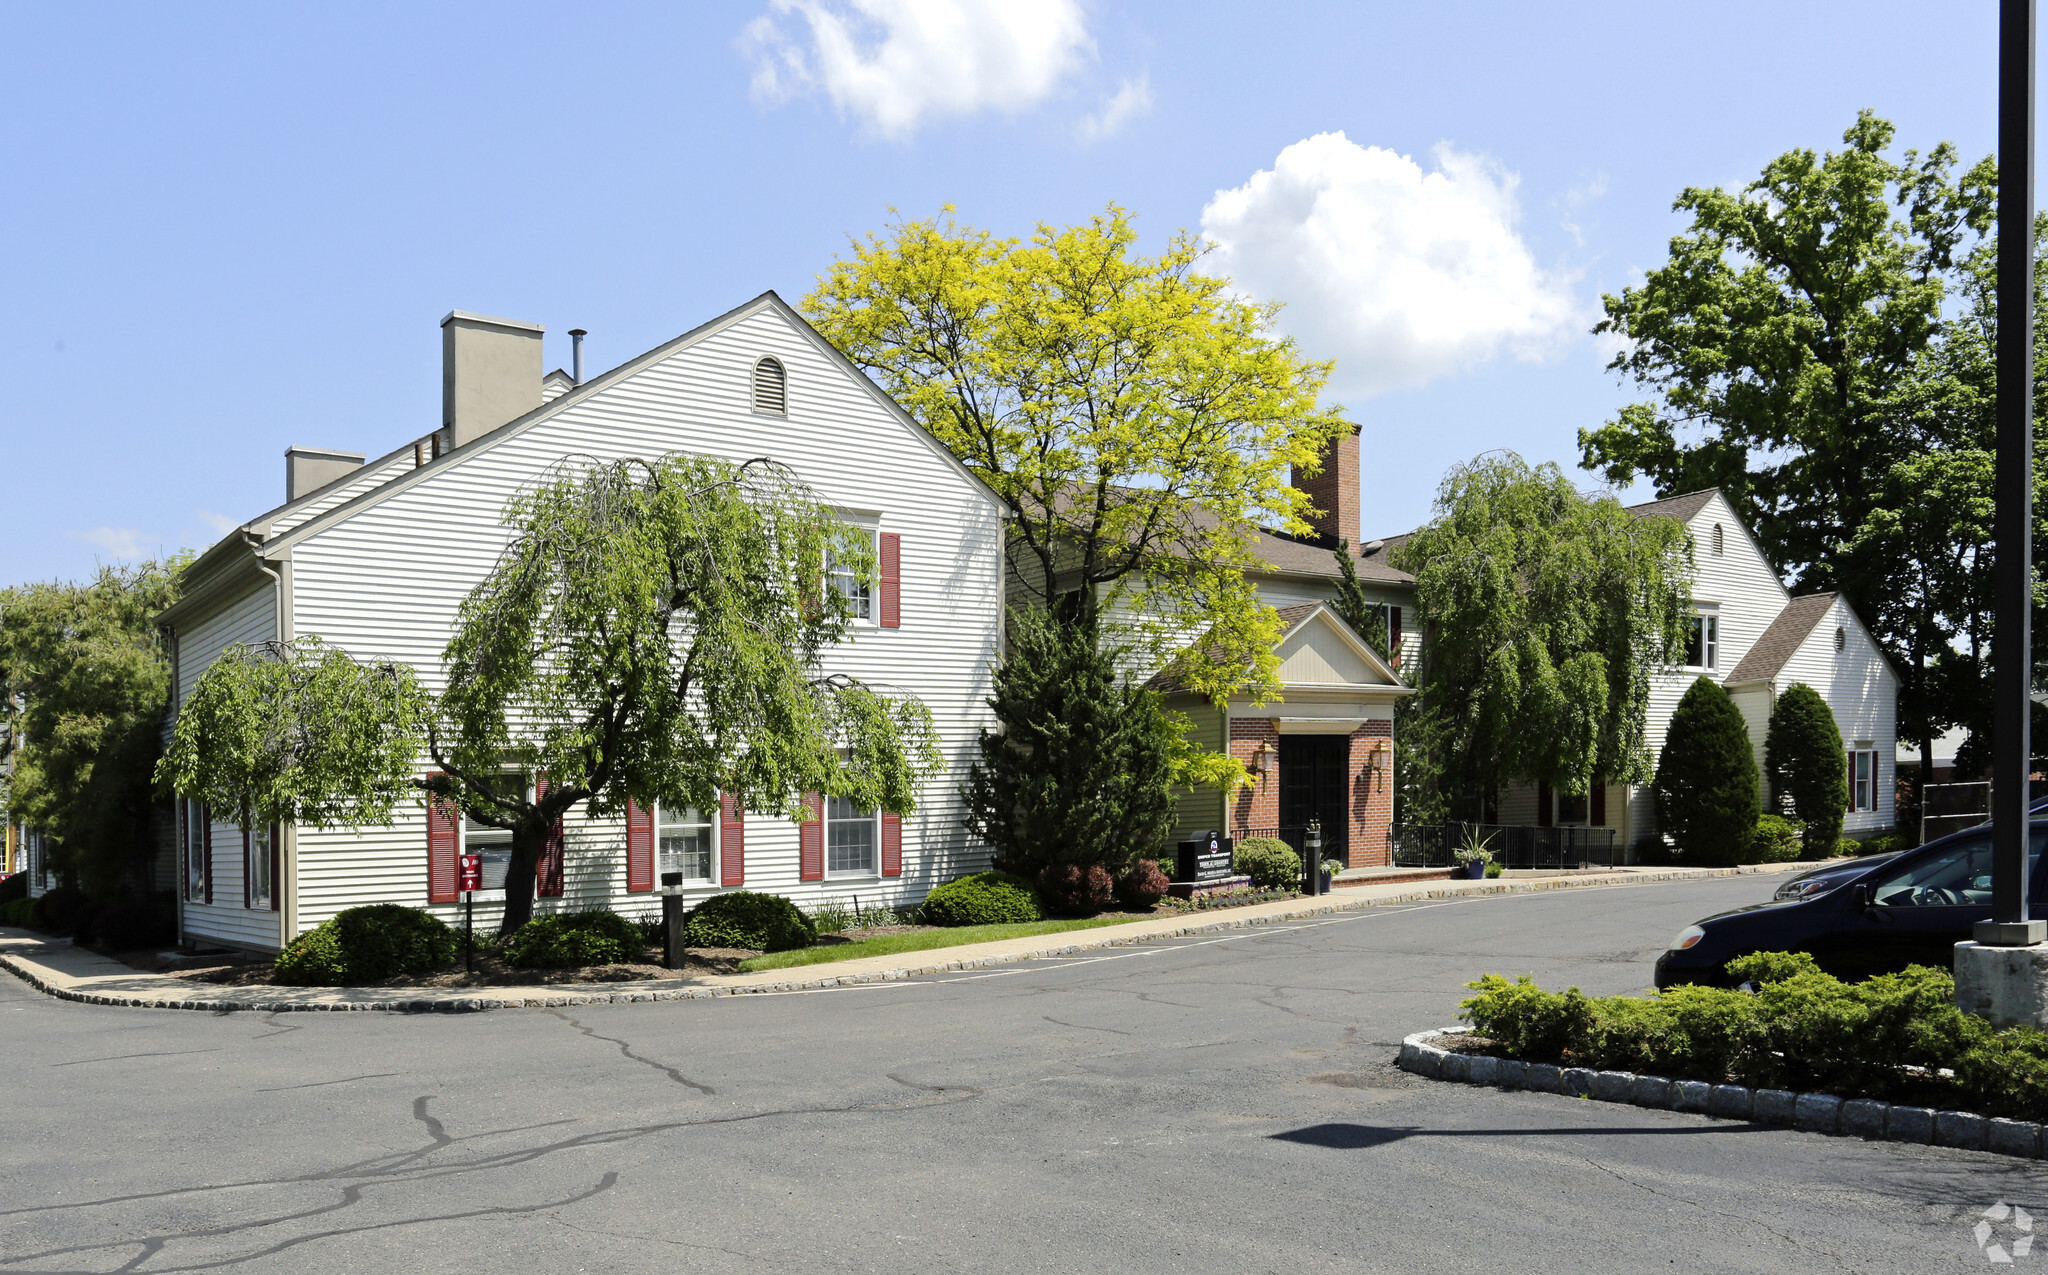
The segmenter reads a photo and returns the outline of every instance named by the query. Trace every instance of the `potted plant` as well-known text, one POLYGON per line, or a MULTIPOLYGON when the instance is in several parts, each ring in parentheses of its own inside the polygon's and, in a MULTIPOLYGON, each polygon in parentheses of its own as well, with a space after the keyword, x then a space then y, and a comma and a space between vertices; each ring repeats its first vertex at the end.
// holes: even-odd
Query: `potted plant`
POLYGON ((1327 893, 1331 890, 1333 879, 1337 873, 1342 872, 1348 865, 1342 860, 1329 858, 1322 861, 1320 866, 1321 870, 1320 893, 1327 893))
POLYGON ((1477 880, 1485 878, 1487 866, 1493 862, 1493 855, 1489 847, 1490 839, 1482 839, 1475 830, 1468 833, 1465 842, 1453 852, 1458 866, 1458 875, 1464 878, 1477 880))

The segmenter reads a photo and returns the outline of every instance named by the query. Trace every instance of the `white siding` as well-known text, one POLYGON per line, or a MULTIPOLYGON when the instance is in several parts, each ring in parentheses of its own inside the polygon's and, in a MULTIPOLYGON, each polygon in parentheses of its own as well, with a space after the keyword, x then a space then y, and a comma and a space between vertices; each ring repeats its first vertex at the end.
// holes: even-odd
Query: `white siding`
MULTIPOLYGON (((275 949, 279 943, 279 913, 243 907, 243 862, 241 829, 216 817, 212 824, 212 903, 182 901, 183 931, 187 938, 257 949, 275 949)), ((200 618, 184 622, 177 631, 178 659, 177 703, 184 703, 206 667, 231 645, 256 645, 275 636, 275 586, 267 578, 200 618)), ((181 897, 183 862, 179 858, 172 875, 181 897)))
MULTIPOLYGON (((827 668, 918 695, 934 714, 948 765, 924 790, 920 812, 905 820, 902 878, 799 883, 796 827, 779 818, 749 817, 746 834, 746 888, 789 895, 805 907, 859 893, 864 903, 913 901, 935 884, 986 865, 987 855, 963 830, 957 791, 983 725, 1000 635, 1000 513, 976 486, 772 308, 755 312, 487 450, 459 454, 414 485, 311 535, 293 547, 294 627, 357 655, 408 661, 436 691, 442 684, 441 657, 460 600, 489 570, 508 539, 499 514, 512 494, 567 454, 612 459, 690 450, 737 460, 766 455, 789 465, 828 502, 879 513, 878 528, 902 535, 902 628, 866 630, 828 658, 827 668), (748 401, 749 371, 762 354, 775 354, 789 370, 788 419, 754 414, 748 401)), ((416 805, 390 827, 358 832, 299 830, 297 927, 309 929, 342 908, 375 901, 426 904, 425 811, 416 805)), ((568 815, 565 909, 611 904, 626 912, 658 909, 658 896, 624 894, 624 830, 617 821, 588 819, 579 808, 568 815)), ((455 923, 459 904, 433 909, 455 923)), ((496 913, 479 903, 479 925, 496 913)))
POLYGON ((1896 727, 1897 677, 1859 620, 1839 597, 1827 614, 1814 628, 1787 663, 1775 683, 1779 693, 1794 683, 1803 683, 1818 691, 1828 704, 1842 735, 1846 766, 1846 750, 1860 746, 1877 750, 1877 809, 1846 816, 1845 833, 1871 835, 1891 829, 1895 823, 1896 727), (1838 628, 1844 636, 1844 650, 1834 649, 1838 628))
POLYGON ((271 522, 270 535, 281 535, 416 468, 416 458, 411 444, 398 451, 365 465, 346 481, 277 515, 271 522))

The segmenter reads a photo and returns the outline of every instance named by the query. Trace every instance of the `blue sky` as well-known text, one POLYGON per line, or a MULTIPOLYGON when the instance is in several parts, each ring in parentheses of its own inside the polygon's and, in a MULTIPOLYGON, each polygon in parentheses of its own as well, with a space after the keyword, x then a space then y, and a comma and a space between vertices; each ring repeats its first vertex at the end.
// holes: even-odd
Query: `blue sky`
POLYGON ((568 363, 568 328, 587 327, 591 369, 610 367, 770 287, 796 301, 852 235, 952 202, 962 218, 1009 234, 1126 204, 1156 243, 1175 228, 1209 229, 1240 286, 1293 304, 1281 321, 1313 354, 1340 362, 1332 393, 1362 425, 1366 534, 1399 532, 1422 520, 1445 467, 1492 447, 1575 465, 1575 435, 1630 399, 1587 332, 1601 296, 1662 261, 1680 187, 1744 181, 1786 148, 1828 148, 1866 105, 1899 124, 1901 147, 1954 140, 1971 160, 1995 145, 1995 5, 1846 4, 1110 4, 1043 0, 1009 9, 965 0, 764 0, 726 5, 5 5, 13 57, 0 89, 7 393, 0 400, 0 582, 83 575, 97 562, 204 544, 280 498, 283 448, 295 442, 378 454, 439 424, 439 317, 455 307, 546 324, 549 367, 568 363))

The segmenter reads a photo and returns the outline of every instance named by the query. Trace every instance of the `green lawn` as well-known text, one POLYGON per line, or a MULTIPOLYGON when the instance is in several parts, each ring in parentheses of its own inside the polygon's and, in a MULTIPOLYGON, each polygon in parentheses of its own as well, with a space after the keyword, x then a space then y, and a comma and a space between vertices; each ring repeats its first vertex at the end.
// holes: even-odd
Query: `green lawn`
POLYGON ((1127 923, 1131 917, 1099 917, 1091 918, 970 926, 887 935, 852 942, 769 953, 741 962, 739 972, 769 970, 1047 934, 1127 923))

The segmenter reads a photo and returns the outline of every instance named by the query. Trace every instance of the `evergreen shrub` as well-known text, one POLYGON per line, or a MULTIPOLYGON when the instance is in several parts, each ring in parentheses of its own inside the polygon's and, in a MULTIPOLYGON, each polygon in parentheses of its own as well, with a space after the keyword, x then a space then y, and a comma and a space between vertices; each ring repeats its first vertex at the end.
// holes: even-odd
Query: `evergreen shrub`
POLYGON ((1709 866, 1729 866, 1749 861, 1755 829, 1761 813, 1758 776, 1745 721, 1724 689, 1703 675, 1685 692, 1670 722, 1653 783, 1657 823, 1683 861, 1709 866))
POLYGON ((1252 837, 1237 841, 1233 853, 1233 870, 1237 873, 1250 876, 1254 886, 1265 889, 1293 889, 1299 887, 1303 879, 1302 862, 1299 855, 1283 841, 1275 838, 1252 837))
POLYGON ((1114 893, 1117 900, 1132 911, 1153 908, 1167 892, 1169 884, 1168 878, 1154 859, 1140 859, 1115 881, 1114 893))
POLYGON ((1091 915, 1107 908, 1113 898, 1114 884, 1110 873, 1102 865, 1050 864, 1041 870, 1038 880, 1039 895, 1046 910, 1063 915, 1091 915))
POLYGON ((287 945, 275 964, 273 976, 278 982, 299 985, 364 985, 400 975, 420 974, 454 963, 460 951, 460 935, 437 918, 419 909, 393 904, 378 904, 346 909, 287 945))
POLYGON ((552 968, 641 963, 645 955, 641 928, 631 921, 610 911, 595 910, 533 918, 513 933, 505 943, 505 955, 509 964, 522 968, 552 968))
POLYGON ((166 901, 133 895, 122 895, 108 902, 97 915, 92 942, 115 951, 154 947, 174 941, 176 935, 176 914, 174 905, 166 901))
POLYGON ((62 933, 68 931, 86 900, 83 892, 74 886, 61 885, 46 892, 34 900, 33 927, 48 933, 62 933))
POLYGON ((24 897, 0 903, 0 924, 21 927, 29 927, 34 924, 35 912, 35 901, 24 897))
POLYGON ((0 904, 27 898, 28 879, 26 871, 18 871, 0 881, 0 904))
POLYGON ((1765 742, 1765 775, 1774 799, 1803 826, 1803 858, 1817 859, 1836 854, 1849 795, 1843 738, 1825 700, 1807 684, 1794 683, 1778 696, 1769 718, 1765 742))
POLYGON ((1043 915, 1033 883, 1023 878, 1003 871, 989 871, 961 877, 936 887, 927 895, 922 907, 922 918, 929 924, 948 927, 1029 922, 1042 919, 1043 915))
POLYGON ((742 890, 710 896, 690 911, 685 926, 686 943, 691 947, 742 949, 769 952, 811 947, 817 940, 816 924, 787 898, 742 890))
POLYGON ((1798 824, 1781 816, 1768 813, 1760 816, 1752 833, 1750 862, 1763 863, 1788 862, 1799 858, 1802 850, 1802 835, 1798 824))

